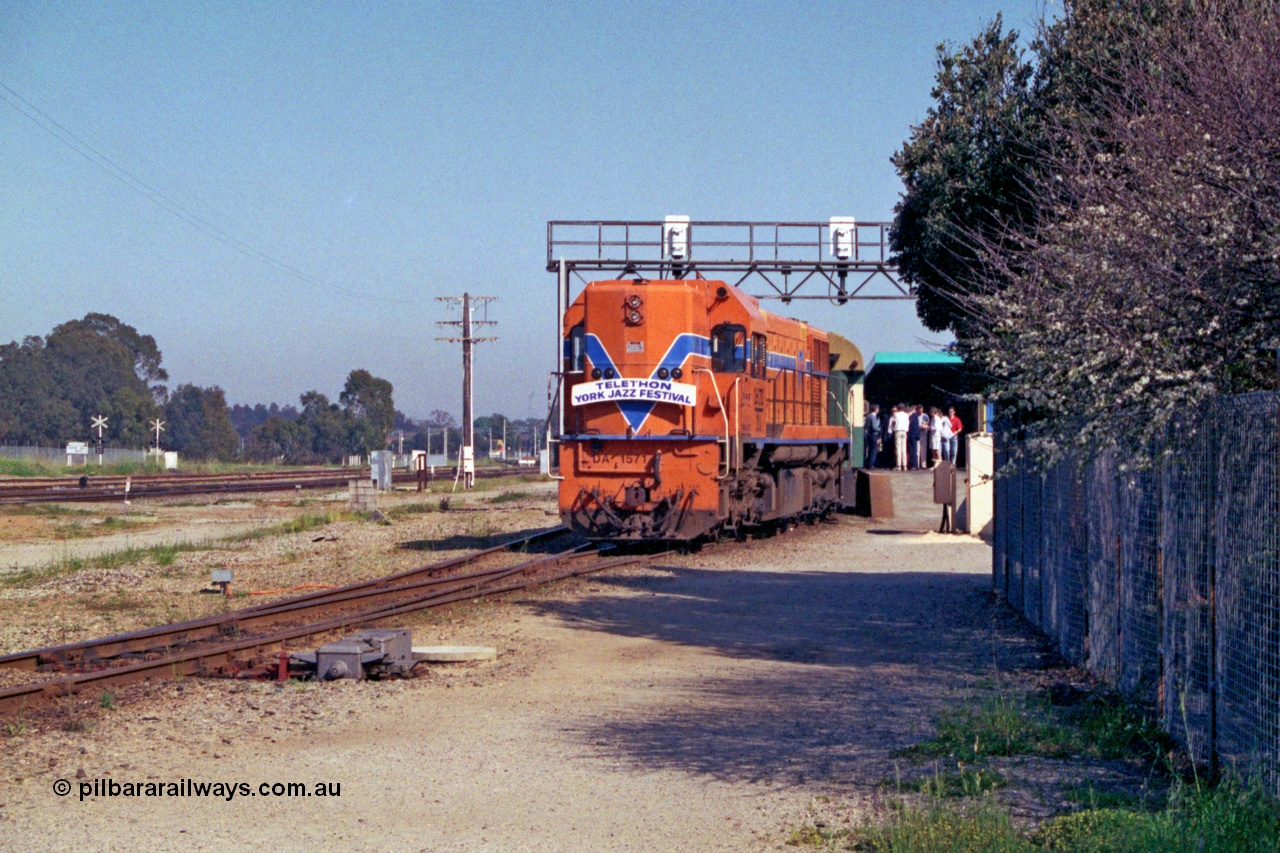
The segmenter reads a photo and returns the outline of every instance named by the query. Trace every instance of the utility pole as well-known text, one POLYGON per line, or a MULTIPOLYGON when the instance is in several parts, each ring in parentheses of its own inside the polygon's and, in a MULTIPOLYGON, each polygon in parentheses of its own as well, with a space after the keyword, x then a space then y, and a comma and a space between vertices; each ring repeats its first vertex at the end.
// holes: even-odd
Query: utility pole
POLYGON ((474 428, 472 407, 473 393, 473 349, 475 344, 486 341, 494 341, 497 337, 478 337, 473 334, 473 326, 496 325, 496 321, 487 320, 488 302, 496 301, 496 297, 481 296, 473 297, 464 292, 462 297, 437 297, 437 301, 462 304, 462 319, 458 321, 437 321, 440 326, 460 327, 461 337, 440 337, 436 339, 462 344, 463 366, 463 403, 462 446, 459 453, 459 473, 463 475, 464 488, 472 488, 474 484, 474 428), (485 319, 472 320, 472 307, 477 301, 484 306, 485 319))

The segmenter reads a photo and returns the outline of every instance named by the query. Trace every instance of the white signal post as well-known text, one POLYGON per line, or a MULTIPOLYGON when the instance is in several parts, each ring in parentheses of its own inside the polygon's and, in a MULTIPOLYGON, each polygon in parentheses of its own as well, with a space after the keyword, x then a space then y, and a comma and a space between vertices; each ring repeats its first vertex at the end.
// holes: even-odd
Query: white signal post
POLYGON ((108 418, 105 416, 93 416, 91 419, 91 429, 97 429, 97 440, 96 447, 99 466, 103 464, 104 451, 103 436, 103 432, 107 425, 108 418))
POLYGON ((160 433, 164 430, 168 423, 157 418, 149 422, 155 433, 155 448, 158 453, 161 449, 160 440, 160 433))

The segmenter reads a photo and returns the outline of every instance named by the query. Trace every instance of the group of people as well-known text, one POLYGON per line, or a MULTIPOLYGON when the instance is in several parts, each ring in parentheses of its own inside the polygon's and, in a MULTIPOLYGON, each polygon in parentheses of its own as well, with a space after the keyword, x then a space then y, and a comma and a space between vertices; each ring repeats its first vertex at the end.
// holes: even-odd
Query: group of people
POLYGON ((945 414, 939 407, 932 407, 927 413, 922 405, 895 404, 886 422, 882 419, 878 405, 872 403, 864 422, 864 433, 866 444, 866 464, 868 468, 875 468, 886 439, 891 435, 893 440, 895 469, 903 471, 936 466, 939 461, 956 462, 959 436, 963 433, 963 425, 953 406, 945 414))

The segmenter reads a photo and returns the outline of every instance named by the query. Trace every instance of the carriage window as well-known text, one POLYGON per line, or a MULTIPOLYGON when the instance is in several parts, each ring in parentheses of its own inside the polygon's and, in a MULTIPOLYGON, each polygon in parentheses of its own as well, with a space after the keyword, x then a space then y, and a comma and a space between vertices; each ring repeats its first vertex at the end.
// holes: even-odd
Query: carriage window
POLYGON ((745 327, 739 325, 725 324, 715 328, 710 337, 712 369, 717 372, 744 372, 746 368, 747 354, 745 327))
POLYGON ((751 372, 754 377, 765 377, 767 365, 767 340, 765 336, 757 334, 752 336, 751 362, 752 366, 751 372))
POLYGON ((579 372, 585 370, 585 337, 583 324, 579 324, 572 327, 569 334, 569 364, 567 369, 571 372, 579 372))

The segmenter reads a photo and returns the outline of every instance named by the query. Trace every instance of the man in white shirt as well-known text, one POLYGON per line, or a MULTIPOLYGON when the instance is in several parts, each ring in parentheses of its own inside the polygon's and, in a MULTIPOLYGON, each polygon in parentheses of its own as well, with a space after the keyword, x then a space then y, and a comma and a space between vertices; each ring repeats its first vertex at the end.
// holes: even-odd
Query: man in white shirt
POLYGON ((895 437, 896 470, 907 471, 907 435, 910 424, 910 416, 905 406, 899 405, 894 407, 894 412, 890 420, 890 427, 895 437))
POLYGON ((939 434, 939 444, 940 456, 943 461, 954 462, 952 438, 953 432, 949 417, 940 411, 936 411, 933 418, 934 428, 939 434))

